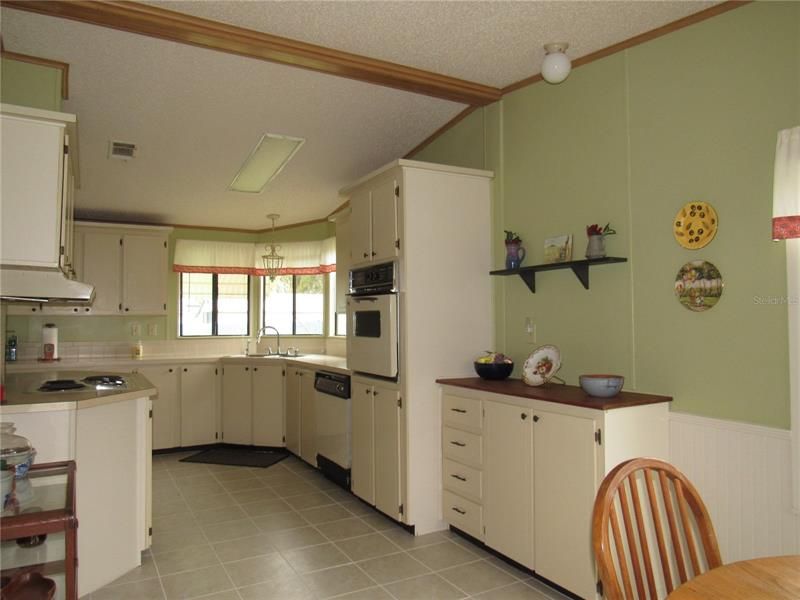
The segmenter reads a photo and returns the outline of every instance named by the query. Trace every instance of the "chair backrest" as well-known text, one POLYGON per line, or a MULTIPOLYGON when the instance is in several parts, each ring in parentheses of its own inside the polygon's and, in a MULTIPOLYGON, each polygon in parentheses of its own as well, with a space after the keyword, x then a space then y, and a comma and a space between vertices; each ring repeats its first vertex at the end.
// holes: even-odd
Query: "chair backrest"
POLYGON ((696 489, 686 477, 672 465, 658 459, 638 458, 619 463, 603 480, 595 500, 592 524, 593 547, 605 598, 612 600, 655 600, 665 597, 683 582, 722 564, 715 532, 707 510, 696 489))

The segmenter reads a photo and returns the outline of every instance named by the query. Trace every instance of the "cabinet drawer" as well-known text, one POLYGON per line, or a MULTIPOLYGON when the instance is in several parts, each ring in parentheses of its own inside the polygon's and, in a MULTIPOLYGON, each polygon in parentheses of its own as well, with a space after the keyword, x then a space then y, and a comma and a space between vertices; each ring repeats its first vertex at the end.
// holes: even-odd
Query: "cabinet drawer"
POLYGON ((475 467, 481 467, 482 449, 482 439, 480 435, 458 430, 448 427, 444 427, 442 435, 443 439, 443 452, 444 456, 475 467))
POLYGON ((482 425, 481 412, 481 404, 480 400, 466 398, 445 394, 443 397, 443 422, 461 428, 467 428, 480 430, 482 425))
POLYGON ((478 501, 482 501, 482 472, 478 470, 444 458, 443 465, 443 486, 445 488, 478 501))
POLYGON ((482 517, 482 507, 477 504, 449 491, 443 490, 443 517, 448 523, 480 540, 483 540, 482 517))

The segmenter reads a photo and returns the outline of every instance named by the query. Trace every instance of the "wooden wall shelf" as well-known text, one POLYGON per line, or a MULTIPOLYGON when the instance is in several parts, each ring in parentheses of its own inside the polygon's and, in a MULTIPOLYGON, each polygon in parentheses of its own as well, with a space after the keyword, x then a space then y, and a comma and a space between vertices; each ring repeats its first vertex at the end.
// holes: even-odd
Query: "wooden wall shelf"
POLYGON ((588 259, 536 265, 522 267, 518 269, 504 269, 491 271, 490 275, 506 276, 513 275, 519 275, 526 284, 532 293, 535 293, 535 276, 537 272, 567 269, 571 269, 585 289, 589 289, 589 267, 607 264, 620 263, 627 262, 627 258, 617 257, 607 257, 599 259, 588 259))

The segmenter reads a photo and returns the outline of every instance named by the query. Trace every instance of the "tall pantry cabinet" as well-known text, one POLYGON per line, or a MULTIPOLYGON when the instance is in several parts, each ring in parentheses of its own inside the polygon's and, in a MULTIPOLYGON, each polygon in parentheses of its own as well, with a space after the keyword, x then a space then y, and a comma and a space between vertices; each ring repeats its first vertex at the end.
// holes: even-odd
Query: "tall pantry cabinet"
POLYGON ((342 191, 350 202, 350 265, 355 267, 396 261, 399 315, 399 372, 396 384, 357 373, 353 385, 353 492, 389 516, 414 527, 418 535, 445 528, 441 513, 441 416, 439 395, 435 380, 445 374, 471 375, 473 357, 493 344, 491 289, 488 273, 491 267, 491 172, 399 159, 368 175, 342 191))

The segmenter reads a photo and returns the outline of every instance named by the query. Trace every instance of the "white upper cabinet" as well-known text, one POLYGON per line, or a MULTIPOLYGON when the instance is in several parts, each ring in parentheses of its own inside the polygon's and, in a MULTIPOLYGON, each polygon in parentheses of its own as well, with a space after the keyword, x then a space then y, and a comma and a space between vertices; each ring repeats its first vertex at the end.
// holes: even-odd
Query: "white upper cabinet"
POLYGON ((122 251, 123 275, 122 295, 123 301, 123 313, 166 314, 167 278, 167 236, 162 233, 124 233, 122 251))
POLYGON ((0 137, 2 161, 2 176, 0 180, 0 200, 2 204, 2 235, 0 239, 0 262, 7 266, 25 266, 69 270, 68 259, 71 241, 71 186, 74 182, 67 157, 70 138, 77 145, 77 135, 68 135, 68 129, 74 131, 76 120, 74 115, 7 105, 3 105, 0 126, 0 137))
POLYGON ((79 313, 96 315, 125 314, 129 315, 144 314, 151 315, 166 314, 167 294, 167 276, 169 271, 167 242, 170 227, 134 227, 111 226, 107 224, 79 223, 76 227, 77 247, 79 252, 76 262, 76 269, 79 279, 95 285, 95 300, 90 308, 79 313))
POLYGON ((362 186, 355 190, 350 199, 351 209, 350 225, 351 239, 351 257, 353 265, 388 261, 399 255, 399 245, 397 221, 397 202, 399 195, 399 183, 395 175, 399 176, 399 171, 394 171, 387 177, 383 177, 362 186))
POLYGON ((118 231, 106 229, 87 229, 79 228, 80 244, 80 253, 76 265, 81 279, 95 285, 95 298, 90 308, 90 314, 118 314, 121 308, 122 270, 120 247, 121 237, 118 231))

